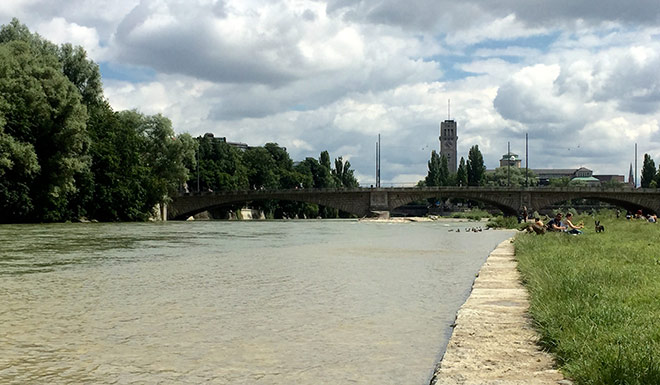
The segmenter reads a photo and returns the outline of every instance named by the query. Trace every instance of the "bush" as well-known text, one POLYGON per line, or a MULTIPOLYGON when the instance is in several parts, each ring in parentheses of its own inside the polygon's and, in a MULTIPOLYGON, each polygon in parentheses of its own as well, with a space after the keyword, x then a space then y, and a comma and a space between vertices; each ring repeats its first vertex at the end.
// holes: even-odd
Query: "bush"
POLYGON ((506 217, 500 216, 490 218, 486 225, 489 228, 495 228, 516 229, 520 229, 521 225, 516 217, 510 216, 506 217))
POLYGON ((458 212, 452 213, 451 217, 454 218, 463 218, 478 221, 484 218, 490 218, 491 214, 484 210, 482 210, 476 209, 478 210, 473 210, 462 212, 458 212))

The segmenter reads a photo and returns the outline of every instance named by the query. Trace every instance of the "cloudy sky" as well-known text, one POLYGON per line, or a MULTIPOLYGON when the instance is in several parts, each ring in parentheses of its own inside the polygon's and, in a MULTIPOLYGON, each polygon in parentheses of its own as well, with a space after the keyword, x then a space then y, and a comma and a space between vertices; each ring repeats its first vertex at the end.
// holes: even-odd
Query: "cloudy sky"
POLYGON ((374 150, 377 134, 382 136, 382 179, 384 183, 414 183, 425 176, 431 149, 438 149, 439 123, 448 117, 447 101, 451 98, 451 118, 458 121, 458 155, 466 157, 469 147, 478 143, 488 167, 493 169, 511 141, 511 149, 524 159, 525 133, 529 133, 530 168, 569 168, 585 166, 600 174, 626 174, 634 157, 634 144, 638 142, 640 170, 642 154, 648 153, 660 162, 660 8, 656 0, 621 1, 617 0, 502 0, 495 2, 479 0, 325 0, 4 0, 0 2, 0 24, 5 24, 14 17, 54 43, 70 42, 84 47, 101 68, 106 96, 116 110, 136 108, 147 114, 162 113, 173 121, 176 131, 198 135, 209 132, 255 146, 274 141, 287 148, 295 161, 327 149, 332 157, 349 158, 362 185, 373 184, 374 150))

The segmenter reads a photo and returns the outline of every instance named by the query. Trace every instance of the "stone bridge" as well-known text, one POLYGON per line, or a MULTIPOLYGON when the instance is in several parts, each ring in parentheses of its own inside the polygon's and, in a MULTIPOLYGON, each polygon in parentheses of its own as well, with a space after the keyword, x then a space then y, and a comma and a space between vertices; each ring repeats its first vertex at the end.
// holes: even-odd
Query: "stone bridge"
POLYGON ((257 190, 197 193, 177 195, 168 206, 168 219, 183 219, 200 212, 227 204, 266 200, 285 200, 312 203, 330 207, 361 216, 369 215, 375 211, 389 211, 413 201, 423 200, 429 198, 460 198, 478 201, 496 206, 507 215, 515 215, 524 205, 531 212, 559 202, 575 199, 588 198, 610 203, 631 211, 641 209, 645 212, 660 213, 660 189, 613 189, 582 187, 562 188, 537 187, 533 188, 479 187, 425 187, 423 188, 380 188, 257 190))

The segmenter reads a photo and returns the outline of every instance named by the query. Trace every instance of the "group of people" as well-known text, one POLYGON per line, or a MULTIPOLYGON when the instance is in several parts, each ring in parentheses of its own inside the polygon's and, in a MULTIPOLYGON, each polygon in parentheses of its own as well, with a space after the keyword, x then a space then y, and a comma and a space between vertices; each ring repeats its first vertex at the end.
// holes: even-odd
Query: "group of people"
POLYGON ((548 222, 546 226, 547 231, 556 232, 565 232, 571 234, 582 234, 582 229, 584 229, 584 223, 582 222, 575 224, 572 222, 573 218, 573 214, 571 212, 567 212, 564 220, 562 222, 562 213, 557 213, 555 217, 548 222))
MULTIPOLYGON (((542 234, 546 232, 563 232, 576 235, 582 233, 585 226, 583 222, 580 222, 576 224, 573 223, 573 215, 571 212, 567 212, 565 216, 561 213, 557 213, 554 217, 544 224, 539 217, 535 217, 533 223, 528 224, 526 228, 528 232, 534 232, 538 234, 542 234)), ((644 215, 641 209, 634 213, 628 212, 625 219, 632 220, 645 220, 651 223, 657 223, 658 219, 656 214, 650 214, 644 215)), ((527 208, 524 207, 522 215, 519 216, 519 221, 527 222, 527 208)), ((604 231, 604 228, 597 220, 596 225, 596 232, 604 231)), ((617 208, 616 213, 616 217, 619 218, 621 214, 617 208)))
MULTIPOLYGON (((651 223, 657 223, 657 216, 656 214, 652 214, 650 213, 645 216, 644 215, 642 211, 643 210, 639 210, 634 214, 633 214, 629 212, 626 214, 626 219, 630 220, 633 219, 638 219, 646 220, 651 223)), ((617 214, 617 219, 618 217, 618 212, 617 214)))
POLYGON ((573 213, 568 212, 563 220, 563 213, 557 213, 545 226, 539 217, 534 217, 534 222, 527 227, 528 232, 534 232, 538 234, 542 234, 546 232, 564 232, 575 235, 582 234, 582 229, 584 229, 584 225, 582 222, 575 224, 573 222, 573 213))

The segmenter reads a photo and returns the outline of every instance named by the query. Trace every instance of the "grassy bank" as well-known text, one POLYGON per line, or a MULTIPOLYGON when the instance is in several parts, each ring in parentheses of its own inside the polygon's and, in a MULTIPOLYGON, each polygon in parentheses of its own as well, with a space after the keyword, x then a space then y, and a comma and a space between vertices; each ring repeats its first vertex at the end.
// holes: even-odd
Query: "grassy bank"
POLYGON ((595 234, 592 217, 578 218, 590 225, 583 235, 549 234, 542 236, 522 234, 515 239, 516 254, 524 282, 531 294, 531 312, 542 336, 541 344, 553 353, 566 376, 575 380, 576 384, 660 384, 660 225, 604 216, 600 218, 607 232, 595 234))

